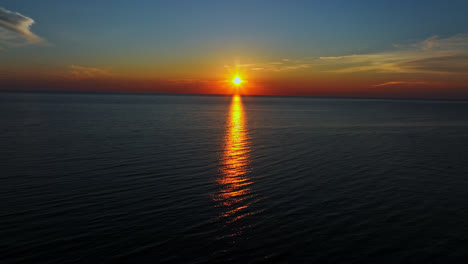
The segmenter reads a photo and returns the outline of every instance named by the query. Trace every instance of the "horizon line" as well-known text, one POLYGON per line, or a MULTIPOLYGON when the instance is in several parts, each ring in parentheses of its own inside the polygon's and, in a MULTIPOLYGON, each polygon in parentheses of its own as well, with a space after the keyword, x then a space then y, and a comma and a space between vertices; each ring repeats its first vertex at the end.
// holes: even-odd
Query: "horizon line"
MULTIPOLYGON (((226 97, 231 97, 236 94, 214 94, 192 93, 169 93, 147 92, 138 92, 116 91, 92 91, 62 90, 61 91, 55 90, 22 90, 0 89, 0 93, 31 93, 68 94, 86 94, 107 95, 105 94, 114 95, 148 95, 155 96, 159 95, 170 96, 203 96, 226 97)), ((352 96, 329 96, 307 95, 272 95, 258 94, 260 95, 252 94, 239 94, 240 96, 247 97, 270 97, 293 98, 323 99, 347 99, 354 100, 358 99, 377 100, 407 100, 430 101, 457 101, 468 102, 468 98, 435 98, 413 97, 392 97, 352 96)))

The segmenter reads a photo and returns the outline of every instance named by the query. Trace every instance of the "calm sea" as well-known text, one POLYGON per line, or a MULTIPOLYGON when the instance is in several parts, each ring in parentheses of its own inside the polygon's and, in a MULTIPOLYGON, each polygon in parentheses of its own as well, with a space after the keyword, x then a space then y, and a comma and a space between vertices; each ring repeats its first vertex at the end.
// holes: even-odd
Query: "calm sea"
POLYGON ((300 262, 359 263, 434 262, 443 263, 468 261, 468 102, 447 101, 248 97, 95 94, 0 93, 0 263, 47 263, 246 262, 300 262))

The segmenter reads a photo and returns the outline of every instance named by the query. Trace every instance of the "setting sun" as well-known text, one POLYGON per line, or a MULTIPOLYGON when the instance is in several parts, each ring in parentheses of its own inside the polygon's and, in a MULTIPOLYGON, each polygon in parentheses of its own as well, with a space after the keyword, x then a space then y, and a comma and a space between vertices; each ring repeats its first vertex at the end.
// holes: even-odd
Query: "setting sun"
POLYGON ((237 85, 239 85, 242 81, 239 76, 237 76, 233 79, 233 83, 237 85))

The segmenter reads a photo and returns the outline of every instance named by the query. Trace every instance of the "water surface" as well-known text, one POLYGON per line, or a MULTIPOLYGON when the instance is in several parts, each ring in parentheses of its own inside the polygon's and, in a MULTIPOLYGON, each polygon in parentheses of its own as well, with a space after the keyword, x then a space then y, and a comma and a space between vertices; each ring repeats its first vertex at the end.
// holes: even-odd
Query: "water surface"
POLYGON ((0 147, 2 172, 0 176, 0 259, 2 263, 76 263, 205 262, 262 262, 266 261, 372 263, 409 261, 445 263, 468 260, 468 177, 468 103, 449 101, 204 96, 2 93, 0 97, 0 147))

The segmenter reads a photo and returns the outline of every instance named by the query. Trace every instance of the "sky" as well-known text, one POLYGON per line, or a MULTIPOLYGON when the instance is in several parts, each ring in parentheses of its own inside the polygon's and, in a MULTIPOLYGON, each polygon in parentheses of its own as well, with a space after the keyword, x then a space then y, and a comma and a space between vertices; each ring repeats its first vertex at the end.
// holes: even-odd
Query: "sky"
POLYGON ((232 79, 238 74, 243 81, 239 91, 244 94, 271 95, 430 98, 468 99, 468 0, 429 1, 338 0, 322 1, 177 1, 124 0, 78 1, 48 0, 34 1, 3 0, 0 4, 0 90, 87 91, 222 94, 231 94, 234 89, 232 79))

